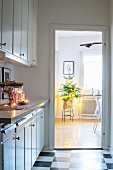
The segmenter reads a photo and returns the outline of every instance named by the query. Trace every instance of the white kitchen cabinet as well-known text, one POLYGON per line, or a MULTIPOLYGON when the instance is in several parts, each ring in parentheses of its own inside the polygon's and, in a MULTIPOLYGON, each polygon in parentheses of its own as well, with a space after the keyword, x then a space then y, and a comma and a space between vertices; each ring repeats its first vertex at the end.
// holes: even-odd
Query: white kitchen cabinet
POLYGON ((25 129, 25 170, 31 170, 31 157, 32 159, 31 150, 31 138, 32 140, 31 135, 31 122, 30 122, 26 124, 25 129))
POLYGON ((7 170, 15 170, 15 138, 14 140, 15 136, 12 136, 12 137, 7 140, 7 141, 3 143, 3 147, 4 159, 4 168, 2 169, 7 170))
POLYGON ((29 8, 28 4, 28 0, 22 0, 22 11, 21 9, 22 15, 22 22, 21 20, 22 24, 22 28, 21 32, 22 30, 21 35, 21 53, 20 54, 21 58, 25 59, 23 60, 28 60, 28 6, 29 8))
POLYGON ((24 128, 23 128, 18 132, 16 134, 16 138, 15 136, 16 144, 16 170, 21 170, 19 169, 24 170, 24 156, 25 158, 24 153, 24 128))
POLYGON ((21 5, 21 0, 14 0, 14 35, 13 50, 13 54, 19 57, 20 57, 21 42, 21 7, 22 3, 21 5))
POLYGON ((0 49, 1 47, 2 40, 1 37, 2 39, 1 34, 1 28, 2 24, 1 26, 2 18, 2 0, 0 0, 0 49))
POLYGON ((5 0, 1 1, 3 2, 2 8, 3 6, 2 13, 2 49, 10 53, 12 53, 12 44, 13 40, 12 42, 13 36, 13 0, 5 0))
POLYGON ((18 56, 27 61, 28 59, 28 9, 29 5, 28 4, 28 0, 14 0, 14 39, 13 48, 14 46, 13 54, 18 56))
POLYGON ((44 110, 43 108, 39 108, 27 115, 8 127, 6 125, 6 128, 2 129, 1 136, 2 136, 1 141, 2 153, 3 157, 1 161, 3 161, 3 168, 1 169, 8 170, 31 170, 31 169, 44 145, 44 110))
POLYGON ((38 27, 37 29, 38 23, 38 0, 0 0, 0 47, 3 52, 2 56, 0 56, 0 59, 2 59, 9 62, 18 63, 30 66, 31 65, 36 66, 37 64, 37 33, 38 27))
POLYGON ((29 0, 29 25, 28 29, 29 27, 28 32, 28 59, 31 65, 32 66, 36 66, 37 64, 37 56, 38 42, 37 43, 38 35, 37 36, 38 28, 38 0, 29 0))
POLYGON ((34 0, 29 0, 29 13, 28 28, 28 59, 30 62, 31 63, 32 62, 33 48, 33 27, 34 29, 33 25, 34 21, 33 23, 34 8, 34 0))
POLYGON ((40 118, 40 125, 41 123, 40 132, 40 142, 41 140, 40 151, 41 151, 44 145, 44 109, 43 111, 40 118))
POLYGON ((31 128, 32 140, 32 145, 31 146, 32 152, 31 156, 32 154, 32 167, 33 165, 36 160, 36 150, 37 152, 36 147, 37 147, 36 142, 36 128, 37 130, 36 121, 36 117, 34 116, 32 121, 31 124, 32 130, 31 128))
POLYGON ((37 116, 37 130, 36 135, 37 141, 36 139, 37 145, 37 154, 36 152, 37 156, 37 158, 40 152, 41 146, 41 142, 40 138, 41 134, 41 120, 40 122, 41 118, 40 117, 42 116, 38 115, 37 116))
POLYGON ((37 116, 37 156, 38 156, 44 145, 44 109, 42 108, 38 111, 37 116))
POLYGON ((15 170, 15 131, 16 125, 12 125, 8 127, 7 126, 2 128, 1 133, 1 146, 2 150, 1 148, 2 152, 2 170, 15 170))

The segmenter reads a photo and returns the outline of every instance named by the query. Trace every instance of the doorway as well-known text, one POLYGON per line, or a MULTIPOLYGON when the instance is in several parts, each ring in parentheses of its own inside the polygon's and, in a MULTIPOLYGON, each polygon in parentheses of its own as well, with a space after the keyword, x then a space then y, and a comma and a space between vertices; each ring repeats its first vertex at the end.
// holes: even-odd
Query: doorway
POLYGON ((102 32, 102 66, 103 64, 102 73, 102 88, 103 86, 102 93, 102 98, 103 96, 102 105, 103 116, 102 121, 102 142, 101 140, 102 145, 102 149, 109 149, 110 143, 110 110, 111 106, 110 101, 111 101, 110 94, 111 94, 110 89, 110 64, 109 45, 109 34, 108 27, 106 26, 98 26, 80 25, 72 25, 66 24, 68 25, 60 24, 50 24, 50 44, 49 48, 50 52, 50 92, 50 112, 51 116, 49 116, 49 125, 48 123, 49 129, 49 147, 50 149, 54 149, 55 147, 55 138, 54 140, 55 132, 55 90, 55 31, 58 30, 77 31, 97 31, 102 32))
POLYGON ((55 149, 63 149, 86 148, 102 148, 102 131, 101 133, 102 125, 102 67, 102 31, 70 31, 56 30, 55 33, 55 149), (73 101, 72 112, 74 113, 70 113, 70 108, 64 108, 64 103, 63 98, 65 101, 66 97, 64 98, 64 90, 62 94, 61 86, 66 84, 69 77, 71 77, 71 82, 80 88, 80 96, 75 97, 73 101), (70 74, 66 69, 66 67, 70 67, 70 74), (65 116, 61 114, 65 112, 65 116))

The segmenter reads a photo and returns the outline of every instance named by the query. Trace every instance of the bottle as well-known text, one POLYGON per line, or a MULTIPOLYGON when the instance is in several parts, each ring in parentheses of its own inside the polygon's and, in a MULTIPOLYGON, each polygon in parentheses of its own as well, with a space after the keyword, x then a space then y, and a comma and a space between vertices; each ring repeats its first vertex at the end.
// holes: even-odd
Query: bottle
POLYGON ((23 88, 22 90, 22 94, 21 92, 19 102, 25 101, 25 94, 23 88))
POLYGON ((17 88, 18 98, 18 103, 24 101, 25 101, 25 94, 23 88, 19 88, 18 90, 17 88))

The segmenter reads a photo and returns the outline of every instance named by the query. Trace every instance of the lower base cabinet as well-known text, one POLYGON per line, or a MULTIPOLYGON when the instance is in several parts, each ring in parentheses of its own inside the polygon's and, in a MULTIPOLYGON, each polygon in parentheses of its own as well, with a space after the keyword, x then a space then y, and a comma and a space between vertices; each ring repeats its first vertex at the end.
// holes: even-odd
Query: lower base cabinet
POLYGON ((44 109, 40 111, 40 115, 37 114, 37 156, 38 156, 44 145, 44 109))
POLYGON ((2 169, 3 170, 15 170, 15 139, 14 141, 15 137, 14 135, 13 137, 12 137, 2 144, 3 150, 3 157, 4 165, 2 169))
POLYGON ((4 139, 1 145, 3 158, 1 158, 3 162, 3 166, 2 169, 0 167, 0 170, 27 170, 31 170, 32 167, 44 145, 44 109, 42 108, 40 108, 30 114, 30 119, 27 119, 27 121, 24 121, 24 119, 21 121, 19 120, 18 126, 15 125, 13 132, 8 131, 7 137, 4 132, 3 136, 4 138, 4 139), (9 135, 12 134, 11 136, 9 135))
POLYGON ((25 129, 25 170, 31 170, 31 166, 32 168, 31 163, 32 163, 31 160, 32 156, 31 149, 31 122, 30 122, 26 124, 25 129))
POLYGON ((17 133, 16 134, 16 138, 15 136, 16 144, 16 170, 21 170, 19 169, 24 170, 24 161, 25 163, 24 159, 25 155, 24 154, 24 128, 23 128, 17 133))
POLYGON ((31 123, 31 127, 32 141, 31 149, 32 151, 32 167, 34 163, 35 162, 37 157, 36 156, 36 146, 37 148, 36 141, 36 132, 37 128, 36 123, 36 117, 33 117, 33 119, 31 123))

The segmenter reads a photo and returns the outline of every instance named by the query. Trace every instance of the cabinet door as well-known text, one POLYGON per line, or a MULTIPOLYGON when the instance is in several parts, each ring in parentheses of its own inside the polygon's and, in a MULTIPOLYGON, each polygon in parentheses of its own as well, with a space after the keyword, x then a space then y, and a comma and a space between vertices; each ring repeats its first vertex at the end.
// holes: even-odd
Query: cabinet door
POLYGON ((29 14, 28 29, 28 61, 32 62, 33 48, 33 19, 34 5, 34 0, 29 0, 29 14))
POLYGON ((37 158, 39 154, 41 149, 41 137, 40 139, 41 135, 41 116, 37 116, 37 158))
POLYGON ((20 57, 20 53, 21 41, 21 0, 14 0, 14 34, 13 49, 13 54, 16 55, 20 57))
POLYGON ((3 152, 4 164, 4 168, 2 169, 7 170, 15 170, 15 137, 13 138, 14 137, 11 138, 4 143, 3 146, 3 152))
POLYGON ((21 129, 21 131, 16 134, 16 170, 21 170, 19 169, 24 170, 24 129, 25 128, 21 129))
POLYGON ((21 29, 22 33, 21 35, 22 35, 21 39, 22 37, 21 42, 21 58, 26 59, 24 60, 28 60, 28 49, 27 51, 28 47, 28 0, 22 0, 22 31, 21 29))
POLYGON ((32 127, 32 166, 36 160, 36 120, 37 119, 33 120, 31 125, 32 127))
POLYGON ((3 0, 3 13, 2 17, 3 15, 2 22, 2 42, 3 46, 2 44, 2 49, 3 49, 11 53, 12 53, 12 42, 13 34, 12 36, 13 30, 13 0, 3 0), (6 46, 5 44, 6 42, 6 46))
POLYGON ((33 34, 32 49, 33 47, 32 51, 31 60, 31 65, 36 66, 37 64, 37 37, 38 35, 37 34, 38 30, 37 32, 38 28, 38 0, 34 0, 33 15, 33 28, 32 26, 33 32, 32 30, 33 34))
POLYGON ((40 114, 39 112, 37 115, 37 156, 38 156, 44 145, 44 112, 40 111, 43 113, 40 114))
POLYGON ((41 137, 40 135, 41 143, 41 151, 44 146, 44 111, 41 115, 41 119, 40 117, 41 121, 40 120, 41 124, 41 135, 40 133, 41 137))
POLYGON ((1 26, 2 16, 1 18, 2 14, 2 0, 0 0, 0 49, 1 47, 2 40, 1 37, 1 26))
POLYGON ((31 123, 28 123, 25 127, 25 170, 31 170, 31 123))

